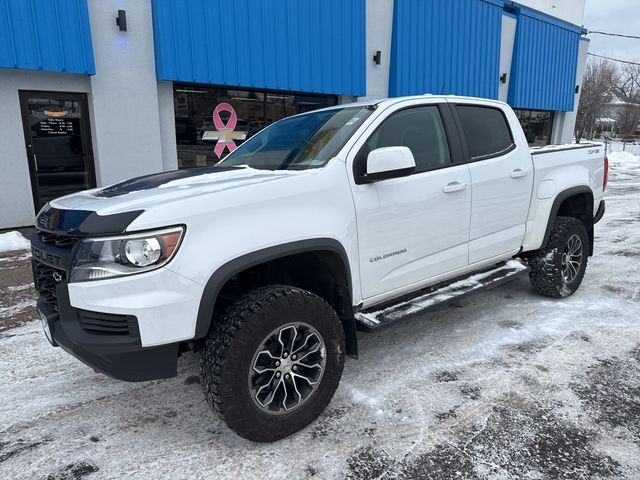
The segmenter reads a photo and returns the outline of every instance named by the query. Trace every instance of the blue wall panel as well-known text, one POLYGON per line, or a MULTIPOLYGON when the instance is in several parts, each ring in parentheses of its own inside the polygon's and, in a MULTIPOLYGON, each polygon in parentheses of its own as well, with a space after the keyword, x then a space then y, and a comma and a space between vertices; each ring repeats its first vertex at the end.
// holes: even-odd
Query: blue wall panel
POLYGON ((152 0, 157 79, 165 80, 359 96, 365 93, 365 0, 152 0))
POLYGON ((95 70, 87 5, 86 0, 0 0, 0 67, 77 73, 94 74, 95 70))
POLYGON ((390 96, 412 95, 425 93, 462 95, 497 98, 498 92, 502 2, 490 0, 395 0, 394 11, 389 91, 390 96))
POLYGON ((580 28, 568 24, 564 25, 535 12, 521 9, 518 16, 509 90, 508 103, 515 108, 563 111, 572 111, 574 107, 574 95, 580 35, 580 28))

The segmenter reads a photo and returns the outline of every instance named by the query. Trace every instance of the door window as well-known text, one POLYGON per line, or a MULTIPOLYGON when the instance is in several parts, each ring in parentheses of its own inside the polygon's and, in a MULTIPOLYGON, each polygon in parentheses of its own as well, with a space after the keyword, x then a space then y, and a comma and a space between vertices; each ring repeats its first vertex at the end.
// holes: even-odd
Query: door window
POLYGON ((470 154, 471 160, 480 160, 497 156, 502 155, 514 148, 512 135, 506 119, 502 111, 498 109, 487 107, 464 105, 458 105, 457 110, 466 139, 470 154))
POLYGON ((369 153, 378 148, 397 146, 407 146, 411 151, 417 164, 414 174, 448 166, 451 162, 445 129, 437 106, 425 106, 406 109, 393 113, 386 119, 382 123, 366 142, 359 154, 356 163, 356 177, 364 176, 366 169, 366 158, 369 153))

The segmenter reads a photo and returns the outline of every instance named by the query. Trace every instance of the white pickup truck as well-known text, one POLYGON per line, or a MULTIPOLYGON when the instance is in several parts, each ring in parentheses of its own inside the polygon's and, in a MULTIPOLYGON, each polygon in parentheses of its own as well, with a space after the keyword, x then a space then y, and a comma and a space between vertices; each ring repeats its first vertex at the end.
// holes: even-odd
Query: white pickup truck
POLYGON ((337 106, 283 119, 252 137, 216 166, 161 173, 55 199, 39 213, 32 241, 34 283, 40 295, 38 307, 47 338, 95 369, 120 380, 141 381, 175 376, 178 355, 189 350, 202 352, 201 383, 209 404, 235 432, 256 442, 283 438, 312 422, 330 402, 341 377, 345 354, 357 357, 356 331, 376 329, 441 302, 528 273, 535 291, 558 299, 572 294, 580 285, 593 247, 594 225, 603 215, 608 166, 603 146, 596 144, 530 149, 514 112, 504 103, 481 99, 427 95, 337 106))

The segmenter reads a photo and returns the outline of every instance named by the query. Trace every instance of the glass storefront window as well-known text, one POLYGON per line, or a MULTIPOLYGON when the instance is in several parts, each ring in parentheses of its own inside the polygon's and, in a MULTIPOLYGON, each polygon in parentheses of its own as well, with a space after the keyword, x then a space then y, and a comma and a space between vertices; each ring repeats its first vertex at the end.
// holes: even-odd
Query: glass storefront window
POLYGON ((532 147, 545 146, 551 144, 551 137, 554 115, 554 111, 544 111, 530 110, 514 109, 516 114, 524 131, 528 144, 532 147))
POLYGON ((196 85, 188 85, 174 84, 174 99, 178 168, 185 168, 206 166, 216 164, 223 158, 249 138, 266 126, 285 117, 337 104, 337 96, 298 94, 253 90, 219 88, 196 85))

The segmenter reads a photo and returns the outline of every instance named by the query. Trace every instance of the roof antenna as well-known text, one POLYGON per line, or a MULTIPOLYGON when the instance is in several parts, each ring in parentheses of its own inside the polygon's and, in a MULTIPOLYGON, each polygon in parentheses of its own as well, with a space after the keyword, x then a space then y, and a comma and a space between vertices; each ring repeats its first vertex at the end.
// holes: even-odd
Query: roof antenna
POLYGON ((440 95, 444 95, 445 87, 445 83, 443 83, 440 95))

